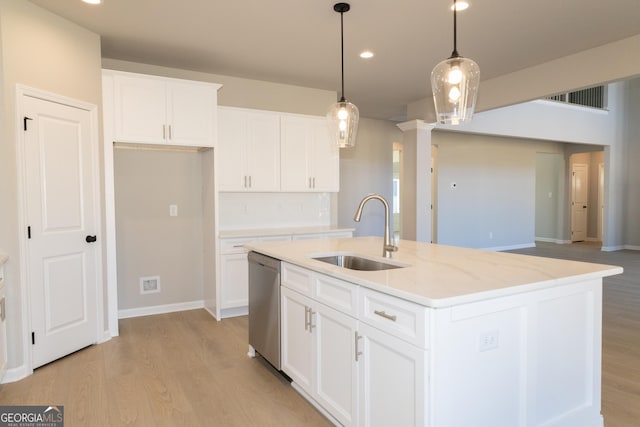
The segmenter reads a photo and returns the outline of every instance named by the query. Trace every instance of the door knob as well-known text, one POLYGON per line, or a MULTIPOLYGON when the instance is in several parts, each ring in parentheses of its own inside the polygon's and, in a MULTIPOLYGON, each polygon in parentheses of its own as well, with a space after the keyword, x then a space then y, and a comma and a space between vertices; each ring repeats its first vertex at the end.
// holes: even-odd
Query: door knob
POLYGON ((583 208, 587 208, 587 205, 583 205, 583 208))
POLYGON ((87 235, 85 239, 86 242, 89 243, 96 242, 97 238, 95 235, 91 236, 92 235, 87 235))

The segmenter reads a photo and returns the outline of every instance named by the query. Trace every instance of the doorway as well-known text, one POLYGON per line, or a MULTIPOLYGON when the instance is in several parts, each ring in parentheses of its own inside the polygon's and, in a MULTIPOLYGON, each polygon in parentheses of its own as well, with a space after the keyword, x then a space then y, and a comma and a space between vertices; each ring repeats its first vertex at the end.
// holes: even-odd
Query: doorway
POLYGON ((403 147, 401 143, 393 142, 393 167, 392 171, 393 187, 392 210, 392 224, 393 236, 396 241, 401 237, 401 229, 402 225, 401 220, 401 206, 402 202, 401 197, 401 181, 403 157, 403 147))
POLYGON ((99 239, 100 219, 98 168, 97 108, 93 105, 18 86, 17 99, 21 139, 18 152, 18 168, 23 183, 20 188, 22 219, 26 233, 21 245, 22 258, 21 267, 27 283, 22 292, 23 310, 31 316, 23 318, 24 336, 30 336, 30 340, 25 340, 24 353, 28 357, 27 369, 31 370, 99 341, 99 322, 102 317, 101 254, 99 239))

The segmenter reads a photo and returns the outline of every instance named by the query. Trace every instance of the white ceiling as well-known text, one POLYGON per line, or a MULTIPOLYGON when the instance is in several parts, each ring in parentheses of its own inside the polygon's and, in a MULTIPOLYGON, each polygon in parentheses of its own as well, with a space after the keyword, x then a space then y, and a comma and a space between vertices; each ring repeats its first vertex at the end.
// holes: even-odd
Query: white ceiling
MULTIPOLYGON (((30 0, 36 4, 101 35, 103 57, 112 58, 226 75, 340 91, 340 15, 333 11, 334 0, 107 0, 100 6, 87 5, 78 0, 30 0)), ((350 0, 351 10, 344 15, 345 37, 345 97, 359 107, 361 116, 385 119, 401 119, 408 103, 430 96, 430 71, 437 63, 450 55, 452 50, 452 0, 350 0), (368 60, 359 59, 358 52, 370 48, 377 56, 368 60)), ((461 55, 474 59, 480 65, 482 81, 577 52, 629 37, 640 33, 640 0, 469 0, 470 9, 458 13, 458 50, 461 55)))

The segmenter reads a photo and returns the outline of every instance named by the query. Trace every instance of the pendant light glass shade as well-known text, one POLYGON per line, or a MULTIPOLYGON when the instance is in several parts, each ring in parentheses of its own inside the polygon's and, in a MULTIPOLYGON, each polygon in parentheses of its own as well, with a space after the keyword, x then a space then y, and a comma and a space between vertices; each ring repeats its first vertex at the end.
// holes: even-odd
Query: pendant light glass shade
POLYGON ((431 84, 436 114, 437 123, 455 125, 471 119, 474 112, 480 79, 480 71, 478 66, 473 60, 460 56, 457 51, 457 9, 456 0, 454 0, 453 9, 453 51, 450 57, 436 65, 431 74, 431 84))
POLYGON ((344 94, 344 43, 343 14, 351 9, 349 3, 336 3, 334 6, 334 11, 340 13, 341 19, 341 89, 342 89, 340 101, 330 107, 326 115, 330 133, 332 140, 337 142, 339 148, 355 147, 359 117, 359 111, 357 107, 345 99, 344 94))
POLYGON ((431 76, 431 81, 437 121, 439 123, 456 125, 465 121, 471 120, 475 107, 480 78, 480 71, 478 66, 473 60, 459 56, 450 58, 439 63, 433 70, 431 76))
POLYGON ((338 102, 331 106, 327 114, 327 118, 332 140, 337 141, 339 147, 342 148, 354 147, 356 138, 359 118, 359 109, 353 104, 343 98, 338 102))

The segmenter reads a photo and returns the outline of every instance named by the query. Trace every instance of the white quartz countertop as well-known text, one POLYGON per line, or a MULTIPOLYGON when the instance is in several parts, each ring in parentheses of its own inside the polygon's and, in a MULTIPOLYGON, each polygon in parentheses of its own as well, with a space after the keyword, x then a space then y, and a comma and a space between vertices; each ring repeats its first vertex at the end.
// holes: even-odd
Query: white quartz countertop
POLYGON ((219 234, 219 238, 240 238, 249 237, 268 236, 291 235, 317 234, 337 232, 350 232, 354 231, 354 228, 339 228, 327 226, 318 226, 316 227, 297 227, 253 229, 220 230, 219 234))
POLYGON ((399 249, 390 260, 382 258, 382 237, 358 237, 356 238, 303 240, 287 242, 254 242, 244 247, 287 262, 430 307, 444 307, 510 295, 619 274, 623 272, 622 267, 464 248, 402 240, 398 243, 399 249), (379 271, 359 271, 343 268, 312 259, 317 256, 327 255, 336 252, 363 255, 367 257, 405 265, 408 267, 379 271))

